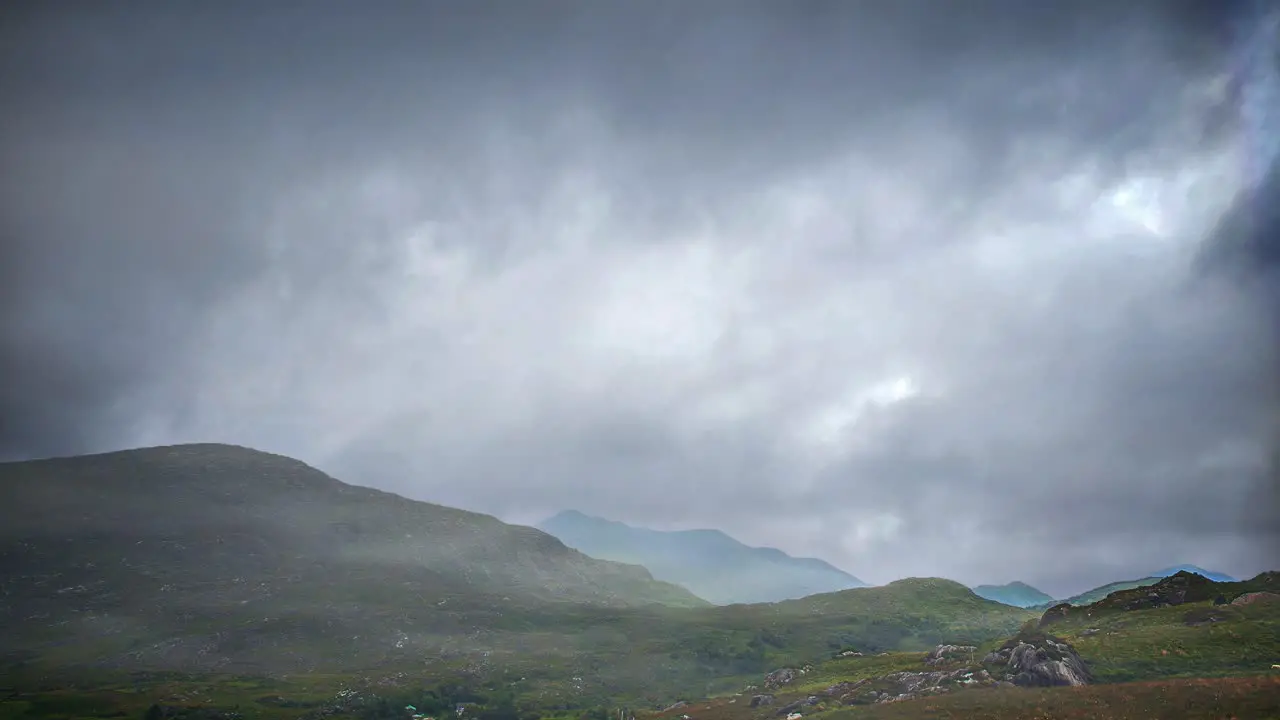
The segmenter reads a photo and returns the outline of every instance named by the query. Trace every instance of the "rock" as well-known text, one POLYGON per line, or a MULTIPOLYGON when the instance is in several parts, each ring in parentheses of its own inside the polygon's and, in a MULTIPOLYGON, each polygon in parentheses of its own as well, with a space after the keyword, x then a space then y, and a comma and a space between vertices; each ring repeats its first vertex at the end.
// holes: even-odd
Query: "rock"
POLYGON ((1044 612, 1038 624, 1039 627, 1043 628, 1055 622, 1061 621, 1073 616, 1078 613, 1078 609, 1068 603, 1061 603, 1050 608, 1044 612))
POLYGON ((788 715, 800 709, 802 705, 802 701, 797 700, 779 708, 775 714, 780 717, 788 715))
POLYGON ((821 694, 830 697, 842 697, 860 688, 869 682, 869 679, 864 679, 856 682, 840 682, 825 689, 821 694))
POLYGON ((1100 632, 1100 630, 1096 628, 1088 628, 1081 632, 1081 637, 1086 637, 1094 635, 1100 632))
POLYGON ((1023 635, 1010 642, 1015 644, 1009 650, 1008 660, 1005 667, 1005 678, 1020 686, 1027 687, 1075 686, 1088 684, 1092 678, 1084 662, 1069 644, 1048 636, 1035 637, 1023 635))
POLYGON ((764 706, 772 705, 776 698, 770 694, 759 694, 753 696, 750 701, 749 706, 753 708, 764 706))
POLYGON ((941 664, 950 661, 965 659, 975 651, 977 647, 971 646, 961 646, 945 644, 939 645, 927 655, 925 662, 931 665, 941 664))
POLYGON ((768 674, 765 679, 763 684, 766 689, 776 688, 793 682, 800 673, 794 668, 780 668, 768 674))
POLYGON ((1253 592, 1244 594, 1231 601, 1231 605, 1245 605, 1260 602, 1274 602, 1280 599, 1280 595, 1269 592, 1253 592))

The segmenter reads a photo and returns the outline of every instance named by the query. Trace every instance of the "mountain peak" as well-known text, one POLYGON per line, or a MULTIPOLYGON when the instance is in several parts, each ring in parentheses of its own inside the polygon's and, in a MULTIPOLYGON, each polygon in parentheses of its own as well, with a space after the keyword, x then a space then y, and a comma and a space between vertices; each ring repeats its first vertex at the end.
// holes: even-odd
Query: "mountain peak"
POLYGON ((1151 577, 1163 578, 1173 576, 1180 572, 1186 572, 1199 575, 1215 582, 1235 582, 1236 579, 1226 574, 1213 571, 1206 570, 1195 565, 1187 564, 1183 564, 1165 568, 1151 575, 1151 577))
POLYGON ((978 585, 971 590, 980 597, 1013 606, 1027 608, 1054 600, 1051 596, 1021 581, 1013 581, 1002 585, 978 585))

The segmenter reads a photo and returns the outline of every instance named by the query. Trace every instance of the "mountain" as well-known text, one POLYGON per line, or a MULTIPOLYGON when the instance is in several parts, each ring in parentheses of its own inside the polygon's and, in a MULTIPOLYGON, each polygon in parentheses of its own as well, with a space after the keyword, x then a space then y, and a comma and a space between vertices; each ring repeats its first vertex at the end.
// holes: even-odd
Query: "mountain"
POLYGON ((591 558, 538 530, 505 524, 491 517, 346 484, 296 460, 229 445, 184 445, 0 465, 0 675, 9 689, 106 683, 138 693, 139 682, 168 697, 172 689, 156 689, 177 676, 211 678, 225 697, 270 698, 267 689, 297 677, 311 698, 322 685, 330 698, 357 683, 432 682, 515 689, 546 707, 589 707, 626 697, 653 704, 676 695, 704 692, 714 680, 732 686, 743 676, 814 661, 851 647, 863 652, 925 649, 944 641, 982 642, 1010 632, 1034 614, 979 598, 958 583, 924 578, 776 603, 714 607, 679 586, 656 580, 642 567, 591 558))
POLYGON ((1181 571, 1199 575, 1215 582, 1229 583, 1238 582, 1235 578, 1218 572, 1208 571, 1193 565, 1180 565, 1165 569, 1139 579, 1119 581, 1103 585, 1065 599, 1041 602, 1027 607, 1043 610, 1060 603, 1065 603, 1077 606, 1089 605, 1100 601, 1113 593, 1157 584, 1164 578, 1175 576, 1181 571))
POLYGON ((1028 608, 1047 602, 1051 603, 1055 598, 1029 585, 1018 581, 1014 581, 1003 585, 980 585, 972 588, 973 592, 980 597, 1016 607, 1028 608))
POLYGON ((1151 577, 1163 578, 1172 576, 1183 571, 1199 575, 1215 582, 1224 582, 1228 583, 1237 582, 1237 579, 1225 574, 1217 572, 1205 570, 1195 565, 1178 565, 1155 572, 1151 577))
POLYGON ((538 525, 540 529, 558 538, 567 545, 594 557, 645 566, 658 579, 681 585, 698 596, 717 604, 773 602, 815 594, 867 586, 861 580, 821 560, 793 557, 775 548, 752 548, 717 530, 660 531, 636 527, 570 510, 562 512, 538 525))
POLYGON ((1044 610, 1058 604, 1065 603, 1076 606, 1083 606, 1092 604, 1102 600, 1112 593, 1156 584, 1162 579, 1158 577, 1148 577, 1134 580, 1119 581, 1103 585, 1065 599, 1060 599, 1042 603, 1032 606, 1031 609, 1044 610))
POLYGON ((656 604, 695 607, 708 604, 679 586, 654 580, 645 568, 593 559, 532 528, 508 525, 491 517, 346 484, 294 459, 226 445, 181 445, 77 457, 0 464, 0 627, 0 659, 31 655, 69 661, 85 647, 107 664, 178 668, 247 658, 251 667, 307 668, 338 652, 355 664, 440 646, 442 638, 470 635, 522 610, 569 604, 610 609, 656 604), (399 636, 418 635, 423 646, 395 645, 399 636))
POLYGON ((677 586, 654 580, 645 569, 590 558, 535 529, 509 525, 489 516, 411 500, 390 493, 346 484, 296 460, 240 447, 221 445, 182 445, 59 459, 0 464, 0 537, 5 541, 5 562, 33 570, 57 565, 64 586, 94 585, 106 571, 127 573, 143 585, 174 585, 279 572, 349 574, 358 568, 430 579, 434 589, 495 595, 512 593, 542 598, 622 606, 655 603, 695 606, 705 603, 677 586))

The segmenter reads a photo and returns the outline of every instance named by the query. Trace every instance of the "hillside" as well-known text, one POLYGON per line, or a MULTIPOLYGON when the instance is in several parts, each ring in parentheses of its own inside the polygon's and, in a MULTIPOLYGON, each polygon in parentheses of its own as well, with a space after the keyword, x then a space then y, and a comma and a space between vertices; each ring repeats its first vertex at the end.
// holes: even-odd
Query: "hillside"
POLYGON ((1106 584, 1068 598, 1040 603, 1030 607, 1030 609, 1045 610, 1052 606, 1064 603, 1076 606, 1083 606, 1100 601, 1109 595, 1115 592, 1153 585, 1160 581, 1161 577, 1150 577, 1134 580, 1120 581, 1106 584))
POLYGON ((1185 564, 1171 567, 1152 573, 1152 577, 1162 578, 1171 576, 1183 571, 1197 574, 1213 581, 1226 583, 1237 582, 1237 579, 1223 573, 1206 570, 1194 565, 1185 564))
POLYGON ((1165 578, 1175 575, 1180 572, 1187 572, 1199 575, 1213 581, 1226 583, 1237 582, 1235 578, 1221 573, 1205 570, 1194 565, 1180 565, 1161 570, 1143 578, 1113 582, 1064 599, 1042 601, 1036 604, 1025 606, 1032 609, 1043 610, 1061 603, 1065 603, 1076 606, 1083 606, 1098 602, 1116 592, 1153 585, 1165 578))
POLYGON ((867 586, 861 580, 819 559, 793 557, 777 549, 750 547, 718 530, 660 531, 632 526, 567 510, 539 524, 539 528, 557 537, 567 545, 594 557, 641 565, 650 570, 656 578, 677 584, 716 604, 773 602, 815 594, 867 586))
MULTIPOLYGON (((1150 586, 1122 591, 1095 605, 1053 610, 1007 637, 984 642, 941 645, 931 651, 848 654, 790 672, 776 672, 761 678, 741 694, 713 697, 647 715, 643 720, 678 720, 686 716, 706 720, 766 720, 795 714, 836 718, 977 718, 1024 720, 1064 717, 1202 719, 1280 716, 1280 678, 1272 664, 1280 649, 1280 573, 1265 573, 1245 582, 1218 583, 1183 571, 1150 586)), ((940 589, 946 581, 925 581, 940 589)))
MULTIPOLYGON (((407 499, 380 491, 345 484, 296 460, 229 445, 185 445, 61 459, 0 464, 0 528, 6 566, 35 572, 53 567, 62 568, 58 576, 37 583, 89 587, 111 580, 111 573, 126 573, 143 585, 160 584, 179 594, 186 585, 294 573, 333 573, 335 578, 362 569, 404 573, 430 581, 434 595, 456 592, 528 595, 541 598, 626 606, 659 603, 692 606, 705 604, 681 588, 654 580, 643 568, 593 559, 536 530, 506 524, 488 516, 407 499)), ((230 596, 255 595, 226 588, 230 596)))
POLYGON ((190 445, 0 465, 0 625, 0 676, 47 678, 53 673, 76 680, 145 672, 278 678, 299 673, 348 684, 353 676, 464 678, 471 684, 521 678, 538 686, 540 702, 581 704, 597 697, 663 698, 787 663, 817 660, 849 647, 870 651, 923 648, 948 637, 992 638, 1026 620, 1028 613, 986 601, 950 581, 912 580, 775 604, 712 607, 677 586, 656 581, 641 567, 592 559, 535 529, 506 525, 493 518, 345 484, 295 460, 237 447, 190 445))
POLYGON ((980 585, 972 588, 973 592, 980 597, 1016 607, 1029 608, 1044 603, 1052 603, 1054 599, 1049 595, 1029 585, 1018 581, 1014 581, 1003 585, 980 585))

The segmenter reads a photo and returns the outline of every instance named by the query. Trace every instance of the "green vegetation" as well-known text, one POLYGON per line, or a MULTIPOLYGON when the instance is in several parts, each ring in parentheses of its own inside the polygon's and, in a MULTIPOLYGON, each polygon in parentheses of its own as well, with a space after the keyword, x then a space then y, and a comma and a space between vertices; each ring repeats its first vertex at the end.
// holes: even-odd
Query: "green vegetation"
POLYGON ((1099 601, 1116 592, 1153 585, 1159 582, 1163 578, 1157 577, 1149 577, 1140 579, 1114 582, 1101 586, 1063 600, 1055 600, 1042 602, 1029 607, 1039 610, 1045 610, 1052 606, 1064 603, 1076 606, 1085 606, 1099 601))
POLYGON ((1280 677, 1255 677, 1132 683, 1071 688, 1004 688, 966 691, 924 700, 866 707, 846 708, 821 715, 832 720, 920 720, 1039 720, 1052 719, 1163 720, 1220 720, 1224 718, 1280 718, 1280 677))
MULTIPOLYGON (((185 446, 0 467, 0 561, 7 570, 0 587, 0 720, 108 718, 402 718, 408 705, 437 720, 463 705, 463 717, 484 720, 605 720, 634 711, 641 720, 678 699, 719 698, 699 704, 695 718, 772 718, 777 708, 752 709, 739 693, 779 667, 806 668, 777 692, 779 704, 859 680, 874 684, 890 673, 933 671, 923 653, 941 643, 978 646, 967 658, 947 660, 945 668, 974 663, 1019 631, 1025 639, 1046 631, 1073 644, 1101 683, 1178 679, 1187 697, 1210 691, 1185 679, 1233 676, 1214 686, 1247 704, 1280 654, 1280 620, 1275 600, 1230 604, 1244 594, 1280 591, 1280 574, 1270 573, 1242 583, 1216 583, 1183 573, 1087 606, 1040 613, 991 602, 952 581, 923 577, 769 604, 710 606, 676 586, 654 580, 641 568, 590 559, 536 530, 506 525, 492 518, 345 485, 295 461, 225 446, 185 446)), ((996 703, 1018 718, 1034 697, 1070 704, 1073 690, 1008 691, 986 688, 867 709, 843 710, 836 698, 809 707, 804 714, 897 717, 913 705, 949 718, 975 702, 996 703)), ((1102 686, 1088 689, 1099 708, 1124 696, 1102 686)))

